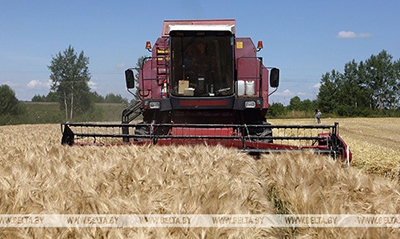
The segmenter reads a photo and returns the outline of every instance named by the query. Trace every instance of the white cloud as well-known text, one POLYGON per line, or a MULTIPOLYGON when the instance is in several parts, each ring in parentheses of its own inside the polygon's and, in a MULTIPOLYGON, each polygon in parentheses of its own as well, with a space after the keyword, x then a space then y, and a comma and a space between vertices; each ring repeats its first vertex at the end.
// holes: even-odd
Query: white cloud
POLYGON ((321 83, 318 83, 314 85, 310 88, 313 89, 319 90, 319 89, 321 85, 321 83))
POLYGON ((38 80, 31 80, 27 85, 28 88, 35 88, 39 85, 41 85, 41 82, 38 80))
POLYGON ((274 95, 279 96, 292 96, 295 94, 288 89, 284 90, 283 92, 279 92, 279 91, 275 93, 274 94, 274 95))
MULTIPOLYGON (((52 83, 50 79, 46 81, 37 80, 33 80, 29 81, 26 87, 30 89, 44 89, 49 90, 51 87, 51 83, 52 83)), ((88 84, 91 89, 97 89, 97 85, 99 85, 91 79, 92 80, 89 80, 88 84)))
POLYGON ((30 80, 26 86, 27 88, 32 89, 50 89, 51 84, 51 80, 44 81, 38 80, 31 80, 31 82, 30 80))
POLYGON ((89 80, 88 84, 90 88, 96 90, 97 88, 97 83, 95 83, 92 79, 90 80, 89 80))
POLYGON ((297 95, 300 96, 307 96, 310 94, 303 92, 298 92, 297 95))
POLYGON ((126 64, 125 63, 121 63, 117 65, 116 68, 116 69, 120 70, 121 69, 125 69, 126 68, 126 64))
POLYGON ((338 38, 365 38, 373 36, 371 35, 373 34, 367 33, 356 33, 352 31, 340 31, 337 35, 338 38))

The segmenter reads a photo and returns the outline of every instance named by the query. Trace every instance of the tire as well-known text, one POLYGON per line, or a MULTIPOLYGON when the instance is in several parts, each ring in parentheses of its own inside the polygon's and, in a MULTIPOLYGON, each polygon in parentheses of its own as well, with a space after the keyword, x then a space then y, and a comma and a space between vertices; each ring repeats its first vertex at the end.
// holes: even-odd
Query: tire
MULTIPOLYGON (((272 132, 271 128, 249 128, 245 133, 246 137, 248 135, 252 141, 256 141, 263 142, 271 143, 274 141, 271 139, 258 139, 252 138, 252 136, 257 137, 272 137, 272 132)), ((254 125, 264 125, 262 126, 270 125, 269 123, 265 122, 261 122, 257 123, 254 123, 254 125)))
MULTIPOLYGON (((136 125, 138 126, 136 127, 134 133, 135 131, 135 135, 139 136, 143 136, 150 135, 150 126, 146 125, 140 125, 145 123, 144 122, 142 122, 136 125)), ((133 140, 138 141, 143 141, 151 139, 149 138, 136 138, 133 140)))
MULTIPOLYGON (((257 133, 256 132, 256 136, 261 137, 272 137, 272 129, 270 128, 262 128, 262 131, 257 133)), ((259 141, 263 142, 272 143, 273 143, 273 140, 271 139, 260 139, 259 141)), ((263 121, 263 125, 270 125, 270 123, 264 122, 263 121)))

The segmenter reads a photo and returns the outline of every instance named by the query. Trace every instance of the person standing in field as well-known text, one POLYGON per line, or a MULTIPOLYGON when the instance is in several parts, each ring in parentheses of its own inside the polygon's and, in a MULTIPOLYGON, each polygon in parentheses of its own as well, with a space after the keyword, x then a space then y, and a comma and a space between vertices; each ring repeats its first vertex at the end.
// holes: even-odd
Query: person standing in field
POLYGON ((316 115, 317 123, 320 124, 321 122, 321 113, 319 109, 317 110, 316 111, 316 115))

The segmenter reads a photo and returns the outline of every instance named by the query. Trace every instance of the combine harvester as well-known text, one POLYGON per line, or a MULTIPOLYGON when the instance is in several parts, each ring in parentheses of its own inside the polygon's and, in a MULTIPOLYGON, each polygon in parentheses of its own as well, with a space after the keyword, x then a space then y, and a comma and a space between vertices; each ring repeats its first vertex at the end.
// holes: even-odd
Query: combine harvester
MULTIPOLYGON (((269 106, 268 98, 279 86, 279 70, 275 68, 268 68, 263 65, 261 57, 256 56, 263 46, 261 41, 255 46, 249 37, 236 37, 236 29, 235 20, 185 20, 181 21, 164 21, 162 35, 153 46, 147 41, 146 48, 152 55, 144 60, 142 69, 138 69, 139 76, 137 88, 139 99, 122 112, 122 124, 62 123, 62 144, 75 145, 114 145, 125 144, 190 145, 201 144, 213 146, 218 144, 251 153, 281 152, 291 150, 313 150, 317 153, 328 154, 345 162, 350 162, 351 154, 347 145, 338 134, 338 123, 331 126, 323 125, 279 125, 273 126, 266 122, 266 114, 269 106), (131 122, 140 116, 144 120, 133 125, 131 122), (270 88, 276 88, 271 93, 270 88)), ((125 74, 128 91, 133 94, 135 83, 133 69, 127 69, 125 74)))

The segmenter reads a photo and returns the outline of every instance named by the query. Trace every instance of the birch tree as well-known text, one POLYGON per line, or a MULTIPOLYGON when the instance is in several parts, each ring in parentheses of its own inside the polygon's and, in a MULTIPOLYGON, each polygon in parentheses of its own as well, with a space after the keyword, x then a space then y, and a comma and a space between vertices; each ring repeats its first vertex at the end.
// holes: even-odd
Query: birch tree
POLYGON ((91 101, 89 96, 90 92, 90 87, 87 85, 90 79, 90 75, 88 67, 89 62, 89 58, 85 56, 83 51, 78 55, 72 46, 69 46, 63 53, 59 52, 56 56, 52 57, 51 63, 48 67, 51 72, 50 78, 52 82, 51 90, 57 94, 60 103, 60 107, 65 113, 65 120, 67 121, 72 120, 75 114, 83 113, 91 108, 91 101))

